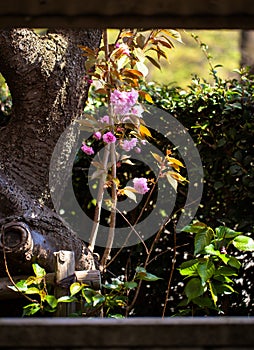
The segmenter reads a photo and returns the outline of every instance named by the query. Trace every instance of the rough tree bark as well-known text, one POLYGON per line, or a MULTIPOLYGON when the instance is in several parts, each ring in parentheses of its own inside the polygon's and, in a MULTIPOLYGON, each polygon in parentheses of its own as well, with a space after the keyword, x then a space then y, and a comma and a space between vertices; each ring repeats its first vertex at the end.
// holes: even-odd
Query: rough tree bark
MULTIPOLYGON (((11 92, 13 105, 9 122, 7 126, 0 128, 0 211, 1 245, 5 247, 11 272, 15 274, 26 273, 31 267, 31 262, 36 260, 50 272, 53 268, 53 251, 64 250, 71 250, 75 252, 77 270, 92 268, 93 256, 87 249, 85 245, 56 213, 53 207, 49 191, 48 179, 50 162, 53 149, 60 136, 68 125, 82 114, 86 99, 89 86, 85 77, 84 57, 78 45, 84 45, 93 48, 98 47, 101 34, 99 30, 75 30, 71 29, 61 30, 50 30, 45 36, 39 36, 31 29, 12 29, 0 31, 0 71, 6 80, 11 92)), ((66 162, 72 159, 71 151, 76 138, 73 132, 69 137, 66 146, 66 162)), ((63 191, 59 179, 56 183, 57 191, 63 191)), ((0 275, 4 275, 4 265, 0 263, 0 275)), ((61 174, 61 184, 65 183, 65 175, 61 174)))

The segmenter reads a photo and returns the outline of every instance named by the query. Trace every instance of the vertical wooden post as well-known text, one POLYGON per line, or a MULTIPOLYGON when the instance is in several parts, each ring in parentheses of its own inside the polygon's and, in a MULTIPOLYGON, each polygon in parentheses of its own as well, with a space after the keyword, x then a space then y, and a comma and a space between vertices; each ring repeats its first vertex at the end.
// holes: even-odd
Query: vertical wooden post
MULTIPOLYGON (((56 274, 56 283, 55 294, 56 298, 58 298, 65 295, 69 295, 69 286, 72 282, 71 280, 65 287, 60 282, 68 277, 75 276, 75 257, 73 251, 67 251, 61 250, 54 253, 56 260, 55 272, 56 274)), ((74 303, 59 303, 57 308, 56 317, 64 317, 68 316, 75 311, 75 307, 74 303)))

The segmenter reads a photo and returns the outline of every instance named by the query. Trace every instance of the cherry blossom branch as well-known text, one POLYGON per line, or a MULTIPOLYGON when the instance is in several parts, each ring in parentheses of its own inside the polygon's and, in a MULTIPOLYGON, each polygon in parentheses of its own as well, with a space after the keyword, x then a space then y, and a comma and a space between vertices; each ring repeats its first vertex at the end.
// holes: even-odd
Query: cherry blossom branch
POLYGON ((110 225, 107 242, 101 262, 102 269, 104 269, 109 258, 111 251, 114 239, 115 233, 116 213, 117 199, 117 189, 116 184, 114 180, 116 179, 116 156, 115 143, 111 143, 110 146, 110 151, 112 167, 112 172, 111 174, 112 178, 111 195, 112 201, 111 210, 110 221, 110 225))
POLYGON ((98 189, 97 199, 96 204, 92 230, 90 236, 89 242, 89 246, 88 248, 93 252, 96 241, 97 236, 99 227, 100 225, 100 220, 102 203, 104 195, 104 189, 108 171, 107 166, 110 153, 110 146, 108 143, 105 147, 102 162, 104 170, 103 174, 100 177, 98 189))

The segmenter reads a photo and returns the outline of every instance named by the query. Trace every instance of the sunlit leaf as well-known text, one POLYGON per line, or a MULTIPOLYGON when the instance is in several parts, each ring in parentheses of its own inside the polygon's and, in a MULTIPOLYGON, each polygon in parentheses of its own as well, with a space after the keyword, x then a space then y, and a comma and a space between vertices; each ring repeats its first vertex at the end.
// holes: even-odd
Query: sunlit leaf
POLYGON ((227 227, 223 226, 220 226, 216 228, 215 231, 218 238, 233 238, 240 235, 241 233, 242 232, 238 232, 231 229, 227 227))
POLYGON ((29 287, 25 292, 25 294, 40 294, 40 290, 38 288, 34 287, 29 287))
POLYGON ((168 176, 170 176, 177 181, 182 183, 183 182, 188 182, 188 180, 184 177, 178 173, 173 171, 169 171, 165 174, 168 176))
POLYGON ((22 316, 29 316, 33 315, 39 311, 40 311, 40 307, 39 303, 33 303, 28 305, 27 305, 23 307, 23 312, 22 316))
POLYGON ((58 302, 62 302, 67 303, 71 302, 75 302, 78 300, 74 297, 70 296, 65 295, 67 296, 63 296, 57 299, 58 302))
POLYGON ((218 300, 217 291, 213 283, 211 282, 209 282, 209 290, 211 294, 212 299, 214 303, 214 305, 216 305, 218 300))
POLYGON ((55 297, 54 295, 46 295, 45 299, 50 306, 50 307, 54 309, 55 308, 57 307, 58 301, 55 297))
POLYGON ((254 240, 250 237, 248 237, 243 235, 239 235, 233 239, 233 244, 238 250, 245 251, 254 251, 254 240))
POLYGON ((151 133, 147 127, 141 124, 139 127, 139 132, 142 137, 149 137, 153 138, 152 137, 151 133))
POLYGON ((34 272, 37 278, 38 277, 43 277, 47 274, 46 273, 45 269, 41 267, 36 263, 35 263, 31 265, 33 266, 32 267, 34 272))
POLYGON ((206 254, 218 256, 223 262, 227 265, 231 258, 232 257, 230 257, 226 254, 224 254, 220 253, 220 251, 216 249, 215 248, 213 244, 211 244, 207 245, 204 249, 204 251, 206 254))
POLYGON ((139 61, 137 63, 136 61, 136 66, 139 72, 140 71, 145 78, 148 75, 149 71, 147 67, 143 62, 139 61))
POLYGON ((137 267, 136 270, 136 274, 135 279, 149 281, 156 281, 162 278, 156 276, 153 274, 149 273, 142 267, 137 267))
POLYGON ((167 172, 166 177, 167 179, 170 185, 171 185, 175 192, 177 191, 178 183, 178 181, 169 174, 167 172))
POLYGON ((131 191, 125 188, 124 187, 123 192, 128 198, 129 198, 135 202, 137 202, 136 196, 135 193, 134 193, 131 191))
POLYGON ((194 223, 193 223, 184 227, 182 230, 184 232, 194 233, 198 233, 206 230, 208 226, 204 223, 200 222, 196 222, 194 223))
POLYGON ((179 169, 179 167, 184 167, 183 163, 179 160, 175 158, 167 156, 166 158, 169 164, 177 169, 179 169))
POLYGON ((70 292, 71 296, 72 296, 80 292, 82 288, 82 285, 78 282, 74 282, 76 283, 72 283, 70 287, 70 292))
POLYGON ((179 271, 181 275, 186 276, 192 276, 197 275, 197 267, 199 264, 199 260, 197 259, 193 259, 182 263, 180 266, 179 271))
POLYGON ((159 154, 151 152, 152 155, 159 164, 161 164, 163 161, 163 156, 162 158, 159 154))
POLYGON ((237 269, 238 269, 242 266, 241 265, 240 261, 236 258, 232 256, 231 256, 228 261, 228 265, 229 265, 237 269))
POLYGON ((183 43, 182 41, 180 32, 176 31, 177 30, 167 29, 162 29, 161 31, 167 35, 168 36, 173 38, 178 41, 178 42, 183 43))
POLYGON ((105 296, 101 295, 103 294, 97 293, 92 297, 93 302, 93 306, 97 306, 98 304, 102 304, 105 300, 105 296))
POLYGON ((8 288, 16 292, 21 291, 21 292, 25 292, 26 291, 28 287, 26 283, 26 280, 21 280, 17 282, 16 285, 17 286, 8 286, 8 288))
POLYGON ((111 318, 117 319, 124 318, 125 318, 123 315, 119 314, 109 314, 108 317, 111 318))

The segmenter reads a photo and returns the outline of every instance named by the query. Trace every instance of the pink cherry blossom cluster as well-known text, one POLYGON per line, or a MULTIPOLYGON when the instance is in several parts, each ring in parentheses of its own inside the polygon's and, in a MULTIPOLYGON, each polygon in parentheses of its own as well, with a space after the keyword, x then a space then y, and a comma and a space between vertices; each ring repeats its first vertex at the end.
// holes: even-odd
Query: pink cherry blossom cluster
POLYGON ((85 154, 90 155, 94 154, 94 151, 92 147, 88 146, 84 143, 82 143, 81 149, 85 154))
POLYGON ((125 150, 127 152, 128 152, 134 148, 134 146, 135 148, 138 141, 138 139, 136 138, 132 138, 129 140, 125 139, 125 141, 124 139, 122 143, 121 141, 121 148, 125 150))
MULTIPOLYGON (((103 141, 108 144, 113 143, 115 143, 117 139, 116 138, 114 134, 110 131, 106 133, 102 136, 100 132, 98 131, 94 133, 93 136, 94 139, 99 140, 102 138, 103 141)), ((87 145, 83 142, 81 148, 81 149, 85 154, 89 155, 93 155, 94 153, 94 151, 92 147, 87 145)))
POLYGON ((130 91, 120 91, 116 89, 111 93, 110 98, 110 102, 113 107, 114 113, 118 115, 124 115, 129 114, 132 107, 137 103, 138 97, 139 95, 137 91, 133 89, 130 91))
POLYGON ((148 186, 147 185, 147 179, 142 177, 140 178, 135 178, 133 179, 134 189, 140 194, 144 194, 148 192, 149 190, 148 186))

